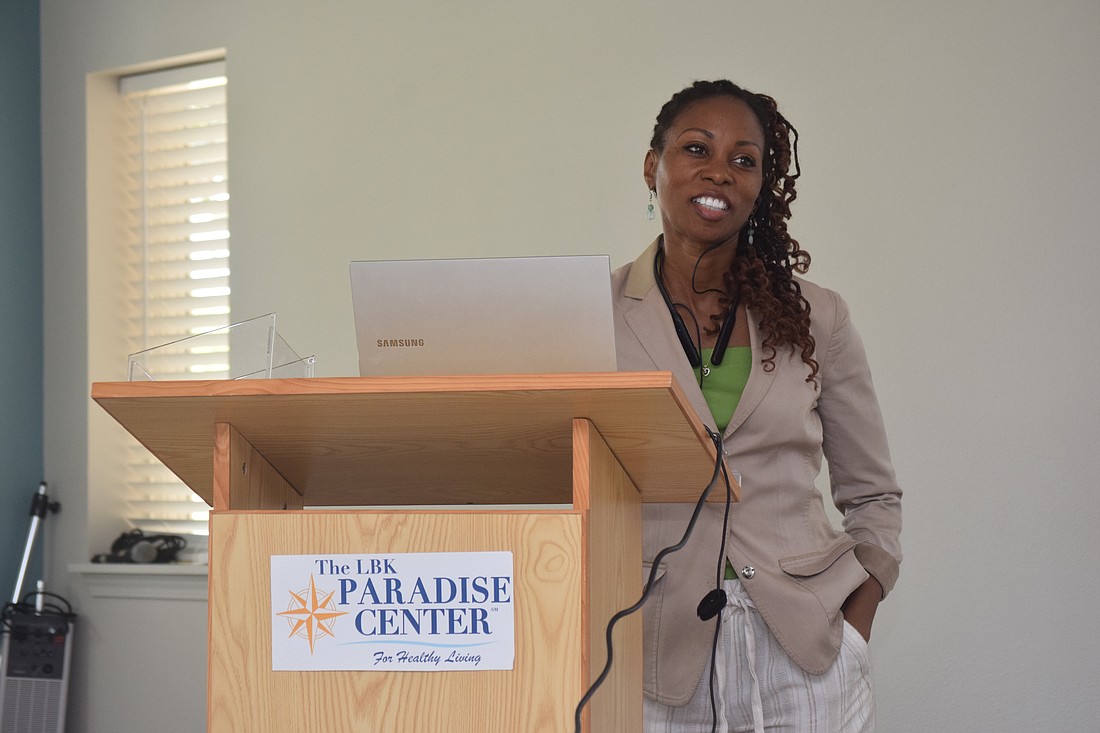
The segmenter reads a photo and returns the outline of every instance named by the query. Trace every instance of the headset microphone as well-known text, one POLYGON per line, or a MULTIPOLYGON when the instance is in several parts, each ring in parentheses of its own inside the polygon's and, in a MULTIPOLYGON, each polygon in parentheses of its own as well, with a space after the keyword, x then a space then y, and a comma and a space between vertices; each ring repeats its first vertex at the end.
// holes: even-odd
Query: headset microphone
MULTIPOLYGON (((669 310, 677 336, 692 367, 698 368, 702 362, 700 352, 692 340, 684 322, 672 302, 664 286, 660 270, 660 264, 663 254, 663 247, 659 247, 654 260, 654 274, 658 288, 669 310)), ((718 365, 722 362, 736 321, 736 314, 739 299, 735 299, 721 325, 711 357, 711 364, 718 365)), ((727 594, 720 588, 715 588, 706 594, 697 606, 697 616, 705 622, 717 616, 726 605, 728 600, 727 594)), ((720 438, 717 438, 718 455, 721 455, 720 438)))
MULTIPOLYGON (((654 260, 654 274, 658 288, 670 312, 676 334, 691 366, 698 369, 702 363, 701 354, 692 340, 691 336, 681 316, 672 302, 662 280, 660 269, 660 263, 663 256, 663 246, 660 246, 654 260)), ((712 365, 720 365, 724 357, 736 320, 736 313, 739 300, 735 300, 724 318, 715 343, 710 361, 712 365)))

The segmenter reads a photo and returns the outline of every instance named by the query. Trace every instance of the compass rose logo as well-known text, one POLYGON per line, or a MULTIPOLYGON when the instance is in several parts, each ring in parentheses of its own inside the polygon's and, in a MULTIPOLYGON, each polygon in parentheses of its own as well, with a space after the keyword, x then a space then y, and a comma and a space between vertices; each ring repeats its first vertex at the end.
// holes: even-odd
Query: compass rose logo
POLYGON ((328 592, 318 589, 311 573, 309 587, 300 591, 288 591, 291 598, 286 611, 277 612, 277 615, 286 618, 290 631, 288 637, 296 637, 308 639, 311 655, 313 654, 316 641, 323 636, 335 637, 334 629, 335 619, 348 613, 335 610, 334 597, 336 591, 328 592))

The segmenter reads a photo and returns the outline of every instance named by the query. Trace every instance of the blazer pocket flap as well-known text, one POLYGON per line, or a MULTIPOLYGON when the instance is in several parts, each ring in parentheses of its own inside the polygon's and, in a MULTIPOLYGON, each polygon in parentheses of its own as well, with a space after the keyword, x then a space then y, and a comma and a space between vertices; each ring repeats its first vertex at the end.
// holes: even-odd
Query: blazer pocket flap
POLYGON ((643 586, 648 582, 651 574, 654 575, 654 583, 660 580, 667 570, 667 563, 663 562, 659 563, 655 574, 653 574, 653 570, 654 563, 649 560, 643 560, 642 567, 642 580, 643 586))
POLYGON ((809 577, 821 573, 831 566, 836 560, 859 543, 850 537, 844 537, 823 551, 782 558, 779 562, 781 569, 787 574, 798 577, 809 577))

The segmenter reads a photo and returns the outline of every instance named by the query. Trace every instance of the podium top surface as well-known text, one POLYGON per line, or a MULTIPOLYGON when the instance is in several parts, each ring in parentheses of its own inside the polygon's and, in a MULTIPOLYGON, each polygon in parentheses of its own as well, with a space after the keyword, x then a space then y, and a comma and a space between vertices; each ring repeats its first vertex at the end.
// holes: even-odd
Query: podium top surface
POLYGON ((91 397, 204 500, 213 505, 214 424, 230 423, 277 471, 303 494, 306 506, 568 503, 572 501, 572 422, 575 417, 591 420, 647 502, 695 502, 713 473, 715 449, 682 391, 667 371, 534 375, 283 379, 223 381, 105 382, 93 384, 91 397))

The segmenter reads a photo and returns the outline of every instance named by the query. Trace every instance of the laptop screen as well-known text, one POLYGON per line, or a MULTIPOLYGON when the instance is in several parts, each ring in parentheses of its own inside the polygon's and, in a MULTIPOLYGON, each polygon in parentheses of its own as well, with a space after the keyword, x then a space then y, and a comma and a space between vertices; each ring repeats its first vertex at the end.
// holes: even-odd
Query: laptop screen
POLYGON ((610 261, 607 255, 414 260, 358 261, 349 264, 360 370, 362 376, 608 372, 617 370, 610 286, 610 261))

